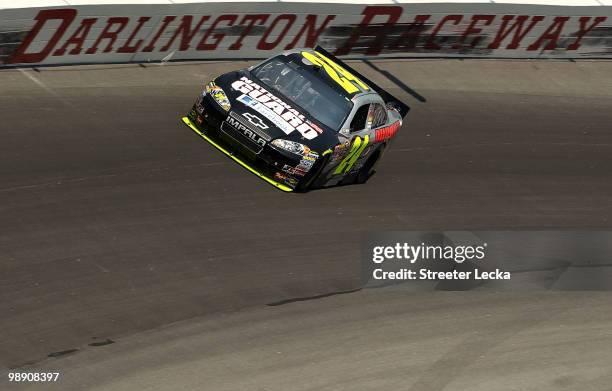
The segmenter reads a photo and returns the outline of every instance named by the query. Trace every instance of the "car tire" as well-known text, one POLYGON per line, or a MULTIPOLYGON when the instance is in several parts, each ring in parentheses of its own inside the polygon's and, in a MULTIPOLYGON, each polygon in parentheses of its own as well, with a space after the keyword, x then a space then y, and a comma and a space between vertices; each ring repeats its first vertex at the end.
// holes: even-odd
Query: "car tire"
POLYGON ((371 176, 375 173, 375 167, 381 156, 384 146, 382 146, 372 153, 363 166, 359 171, 355 179, 355 183, 359 184, 363 184, 367 182, 371 176))

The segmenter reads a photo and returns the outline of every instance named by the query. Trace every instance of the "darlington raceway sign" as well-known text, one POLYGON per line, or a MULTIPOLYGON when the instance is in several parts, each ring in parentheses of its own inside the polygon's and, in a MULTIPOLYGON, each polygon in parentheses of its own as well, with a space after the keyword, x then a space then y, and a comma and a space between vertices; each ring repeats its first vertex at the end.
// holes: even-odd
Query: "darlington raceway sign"
POLYGON ((433 56, 562 57, 606 57, 612 55, 612 26, 609 22, 610 7, 556 7, 484 4, 469 5, 474 12, 459 11, 458 6, 446 4, 447 12, 440 13, 441 5, 379 5, 361 6, 344 4, 324 5, 292 3, 281 4, 284 12, 280 14, 277 3, 263 3, 249 12, 248 5, 238 7, 235 2, 221 7, 216 5, 198 4, 194 7, 177 6, 86 6, 71 8, 30 9, 31 19, 23 18, 24 9, 0 11, 0 65, 151 61, 167 59, 264 58, 276 52, 297 47, 313 47, 318 42, 338 55, 433 56), (219 9, 243 11, 239 12, 218 12, 219 9), (21 18, 12 20, 9 11, 21 18))

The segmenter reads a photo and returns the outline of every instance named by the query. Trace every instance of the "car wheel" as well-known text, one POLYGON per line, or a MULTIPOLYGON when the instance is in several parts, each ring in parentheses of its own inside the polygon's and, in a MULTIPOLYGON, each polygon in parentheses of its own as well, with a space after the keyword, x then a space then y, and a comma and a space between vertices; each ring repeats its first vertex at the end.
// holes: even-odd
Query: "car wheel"
POLYGON ((357 175, 355 179, 355 183, 361 184, 366 183, 369 179, 374 173, 376 164, 381 157, 382 149, 384 147, 380 147, 373 153, 371 155, 360 170, 357 175))

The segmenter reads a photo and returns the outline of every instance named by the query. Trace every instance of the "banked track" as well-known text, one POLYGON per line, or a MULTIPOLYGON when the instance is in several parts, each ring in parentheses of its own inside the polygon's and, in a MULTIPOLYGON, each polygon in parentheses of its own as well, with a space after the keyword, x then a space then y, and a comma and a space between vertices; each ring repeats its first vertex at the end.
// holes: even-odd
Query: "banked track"
MULTIPOLYGON (((108 352, 137 351, 142 332, 201 315, 206 327, 219 327, 229 312, 234 320, 261 308, 263 327, 278 318, 284 328, 313 315, 324 324, 335 305, 342 306, 351 327, 358 327, 365 344, 342 354, 366 366, 368 353, 385 342, 364 340, 384 305, 411 309, 394 320, 425 329, 438 321, 428 311, 444 316, 445 308, 461 308, 455 320, 459 329, 470 328, 462 319, 489 311, 501 336, 525 320, 521 304, 530 303, 530 295, 505 296, 496 312, 497 295, 483 292, 458 295, 435 293, 417 296, 364 292, 269 308, 265 304, 358 289, 360 245, 364 232, 376 230, 527 229, 610 229, 612 211, 612 132, 612 63, 587 61, 389 60, 353 64, 414 108, 397 139, 369 184, 294 194, 283 194, 250 174, 203 142, 179 122, 205 81, 218 74, 250 63, 235 62, 65 67, 0 71, 0 266, 0 330, 0 362, 5 368, 67 366, 80 361, 94 365, 108 352), (108 339, 118 343, 95 347, 108 339), (51 353, 60 357, 43 361, 51 353)), ((610 359, 609 314, 586 310, 578 315, 590 325, 585 335, 574 326, 566 336, 561 329, 533 358, 546 359, 546 354, 569 354, 577 347, 560 343, 563 338, 588 339, 593 361, 610 359)), ((608 308, 612 299, 606 294, 533 295, 532 311, 551 311, 552 327, 574 321, 580 308, 590 302, 594 308, 608 308)), ((440 389, 449 384, 435 383, 446 365, 456 371, 463 355, 475 360, 467 345, 444 356, 447 345, 433 345, 428 372, 413 389, 440 389)), ((581 380, 603 385, 601 369, 564 376, 557 371, 574 363, 570 357, 545 376, 543 386, 571 388, 581 380)), ((329 367, 330 390, 361 383, 333 384, 333 379, 356 370, 357 366, 329 367)), ((294 330, 285 332, 299 348, 321 331, 294 330)), ((66 370, 63 387, 79 388, 76 370, 66 370)), ((157 333, 174 340, 185 327, 168 326, 157 333)), ((399 344, 395 353, 412 363, 411 345, 399 344)), ((101 371, 88 385, 109 382, 110 373, 101 371)), ((342 338, 330 334, 320 338, 329 345, 342 338)), ((379 382, 402 379, 386 372, 379 382)), ((217 379, 229 389, 245 385, 217 379)), ((300 369, 300 359, 320 357, 299 355, 292 362, 300 369)), ((418 334, 402 335, 403 341, 418 340, 418 334)), ((239 358, 251 356, 239 354, 230 359, 240 368, 239 358)), ((208 335, 202 330, 190 329, 190 335, 208 335)), ((496 339, 495 331, 489 330, 486 338, 496 339)), ((275 328, 260 341, 275 336, 275 328)), ((452 335, 444 326, 439 335, 452 335)))

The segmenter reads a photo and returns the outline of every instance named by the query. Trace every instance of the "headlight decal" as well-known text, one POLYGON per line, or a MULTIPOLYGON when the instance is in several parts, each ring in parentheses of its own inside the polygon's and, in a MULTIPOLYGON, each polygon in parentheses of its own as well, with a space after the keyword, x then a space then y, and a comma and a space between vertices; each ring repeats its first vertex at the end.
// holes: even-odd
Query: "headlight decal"
POLYGON ((214 81, 212 81, 206 85, 206 93, 210 95, 215 101, 223 110, 228 111, 232 108, 229 100, 227 96, 221 87, 217 86, 214 81))
POLYGON ((297 176, 303 176, 311 170, 319 156, 317 152, 311 150, 309 147, 299 143, 288 140, 280 139, 275 139, 270 143, 274 146, 278 148, 292 153, 300 157, 300 162, 295 167, 285 164, 282 169, 286 173, 297 176))
POLYGON ((271 144, 276 147, 299 156, 303 156, 311 150, 306 146, 300 143, 288 140, 282 139, 274 139, 271 144))

